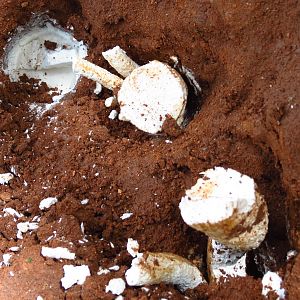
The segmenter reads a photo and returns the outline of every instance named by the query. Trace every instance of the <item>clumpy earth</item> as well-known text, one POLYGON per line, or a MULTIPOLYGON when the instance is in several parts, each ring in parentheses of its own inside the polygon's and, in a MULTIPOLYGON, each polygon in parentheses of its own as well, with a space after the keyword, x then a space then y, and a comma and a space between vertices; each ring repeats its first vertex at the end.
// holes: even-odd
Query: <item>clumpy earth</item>
POLYGON ((200 172, 215 166, 230 167, 254 178, 269 207, 269 232, 261 246, 248 254, 248 277, 230 280, 220 285, 208 284, 182 293, 170 285, 151 286, 147 289, 127 287, 123 295, 125 299, 261 299, 261 278, 267 270, 277 271, 281 274, 288 299, 299 299, 300 261, 298 256, 287 261, 286 255, 289 250, 300 248, 300 87, 300 44, 300 5, 298 1, 287 0, 277 1, 152 1, 40 0, 34 1, 2 0, 0 4, 0 54, 3 58, 5 45, 16 28, 29 22, 33 14, 45 13, 65 28, 74 28, 74 36, 89 46, 89 60, 109 69, 100 52, 119 44, 139 65, 155 59, 171 64, 170 56, 177 56, 183 65, 192 70, 203 89, 201 97, 189 97, 189 123, 182 129, 175 128, 172 122, 166 125, 163 133, 156 135, 145 134, 130 124, 107 118, 112 108, 104 107, 104 99, 110 95, 106 90, 99 96, 94 95, 95 83, 85 79, 80 80, 75 93, 68 95, 52 109, 41 113, 44 104, 52 101, 45 85, 38 86, 24 77, 21 83, 11 83, 6 75, 0 73, 0 173, 12 172, 15 178, 6 185, 0 185, 0 254, 12 254, 9 265, 0 267, 0 299, 34 299, 38 296, 48 299, 115 299, 114 295, 105 292, 105 287, 111 278, 123 277, 132 262, 126 250, 127 238, 137 239, 142 251, 164 251, 184 256, 199 266, 206 275, 206 237, 185 225, 180 215, 178 204, 187 189, 194 185, 200 172), (92 272, 83 285, 76 285, 65 291, 60 282, 65 264, 88 265, 92 272), (40 255, 41 246, 66 247, 77 254, 74 261, 46 259, 40 255), (39 216, 38 228, 23 234, 23 239, 17 239, 17 223, 31 221, 39 216), (39 208, 40 201, 46 197, 57 197, 58 203, 43 212, 39 208), (98 267, 107 268, 117 264, 121 269, 105 275, 97 275, 98 267), (18 219, 3 213, 4 208, 12 208, 24 215, 18 219), (123 220, 119 217, 128 212, 133 213, 130 218, 123 220), (19 246, 18 252, 10 252, 9 247, 19 246))

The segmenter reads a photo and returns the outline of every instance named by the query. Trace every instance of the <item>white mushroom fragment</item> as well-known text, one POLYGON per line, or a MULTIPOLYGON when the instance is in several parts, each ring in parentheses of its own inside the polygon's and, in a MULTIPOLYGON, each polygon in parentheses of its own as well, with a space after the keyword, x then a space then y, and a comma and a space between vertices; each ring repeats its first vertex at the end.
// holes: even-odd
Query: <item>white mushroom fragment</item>
POLYGON ((178 72, 169 66, 159 61, 153 61, 141 67, 131 60, 121 48, 116 47, 103 53, 104 56, 115 69, 123 76, 127 76, 124 81, 117 76, 100 67, 79 58, 75 58, 73 62, 73 67, 74 71, 101 84, 105 87, 116 92, 116 96, 120 107, 119 119, 123 121, 127 121, 131 123, 141 130, 153 134, 161 132, 163 124, 167 117, 171 117, 176 120, 178 125, 182 125, 184 117, 188 93, 187 87, 184 81, 178 72))
POLYGON ((123 82, 123 79, 98 66, 78 57, 73 59, 73 71, 88 78, 99 83, 105 87, 111 90, 112 90, 120 88, 123 82))
POLYGON ((143 253, 139 253, 136 258, 134 258, 130 269, 126 271, 125 275, 128 286, 138 286, 158 284, 163 283, 176 285, 182 291, 190 288, 194 288, 205 281, 201 273, 196 266, 195 266, 187 260, 177 255, 169 253, 154 253, 147 252, 143 253))
POLYGON ((207 264, 208 268, 209 280, 214 282, 218 282, 222 279, 226 280, 226 278, 233 277, 246 277, 246 256, 245 252, 232 249, 225 246, 210 238, 208 242, 207 257, 207 264))
POLYGON ((18 28, 17 33, 8 44, 5 50, 4 65, 4 70, 5 74, 9 75, 11 81, 16 82, 24 74, 29 78, 38 79, 47 83, 48 87, 52 88, 56 88, 61 97, 74 89, 79 78, 72 70, 72 62, 75 57, 83 58, 87 56, 87 47, 81 42, 75 40, 71 33, 64 30, 58 26, 54 26, 55 21, 41 17, 38 17, 30 21, 28 25, 18 28))
POLYGON ((282 288, 282 280, 280 276, 277 273, 269 271, 263 276, 262 283, 263 287, 262 291, 262 295, 263 295, 267 298, 268 298, 268 294, 271 292, 275 293, 278 297, 277 299, 285 299, 285 290, 286 289, 282 288))
POLYGON ((131 72, 135 69, 139 67, 139 65, 133 61, 130 57, 128 57, 125 51, 118 46, 115 47, 104 52, 102 52, 103 57, 107 60, 112 67, 122 76, 125 77, 129 76, 131 72))
POLYGON ((0 174, 0 185, 8 184, 10 180, 12 180, 14 177, 14 175, 10 173, 2 173, 4 174, 0 174))
POLYGON ((167 65, 158 61, 153 61, 134 70, 124 81, 118 94, 118 101, 120 105, 120 111, 119 120, 128 121, 143 131, 154 134, 162 130, 163 123, 169 115, 181 124, 185 110, 188 92, 186 84, 178 73, 173 69, 167 65))
POLYGON ((267 206, 262 196, 258 193, 253 179, 234 170, 217 167, 201 173, 201 177, 191 189, 186 191, 186 195, 182 199, 179 205, 183 219, 190 226, 198 230, 203 232, 220 243, 234 249, 245 251, 257 248, 264 239, 268 229, 268 215, 267 206))
POLYGON ((88 266, 86 265, 77 266, 69 265, 64 265, 63 268, 64 272, 64 276, 61 280, 62 285, 64 289, 68 289, 74 285, 76 284, 81 285, 85 282, 86 278, 86 277, 91 276, 91 274, 88 266))
POLYGON ((65 259, 74 260, 75 258, 75 253, 70 252, 69 249, 61 247, 51 248, 42 246, 41 254, 42 256, 57 259, 65 259))
POLYGON ((106 287, 106 293, 111 292, 112 294, 119 295, 123 293, 126 287, 126 285, 125 281, 121 278, 113 278, 115 279, 111 279, 106 287))

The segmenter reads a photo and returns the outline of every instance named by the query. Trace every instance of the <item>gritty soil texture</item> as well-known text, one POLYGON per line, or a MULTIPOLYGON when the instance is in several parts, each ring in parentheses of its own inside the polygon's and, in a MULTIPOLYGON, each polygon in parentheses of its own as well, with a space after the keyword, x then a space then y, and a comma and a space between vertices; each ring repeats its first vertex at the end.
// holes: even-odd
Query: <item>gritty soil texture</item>
POLYGON ((154 1, 112 0, 108 1, 84 0, 38 0, 34 1, 2 0, 0 4, 0 56, 4 55, 3 48, 16 28, 29 22, 33 13, 46 13, 65 28, 74 27, 74 36, 89 46, 89 60, 112 71, 100 53, 119 44, 139 65, 155 59, 171 64, 170 56, 178 56, 182 64, 194 72, 203 89, 201 97, 189 99, 194 116, 185 128, 180 129, 167 123, 162 134, 150 135, 139 131, 131 124, 107 118, 112 108, 106 108, 103 101, 110 95, 106 90, 99 96, 92 94, 96 84, 83 78, 78 85, 76 93, 70 94, 52 109, 41 114, 39 109, 51 101, 45 86, 38 87, 34 81, 25 79, 19 83, 10 83, 7 76, 0 73, 0 173, 13 172, 15 176, 7 185, 0 185, 0 254, 12 253, 11 266, 2 266, 0 270, 0 299, 35 299, 39 295, 46 299, 115 299, 114 295, 104 292, 110 278, 123 277, 132 262, 126 250, 127 238, 138 239, 141 251, 169 252, 184 256, 197 264, 203 261, 202 270, 206 275, 205 259, 207 237, 183 224, 178 205, 186 190, 195 184, 200 172, 215 166, 230 167, 254 178, 260 192, 265 198, 268 205, 270 222, 268 235, 260 247, 248 254, 248 277, 230 280, 224 284, 203 286, 181 293, 174 287, 162 284, 145 288, 127 288, 123 294, 126 299, 261 299, 261 276, 268 270, 281 271, 289 299, 299 299, 299 258, 286 261, 287 250, 300 248, 300 69, 300 5, 298 1, 221 1, 160 0, 154 1), (82 286, 76 285, 65 291, 60 283, 65 264, 88 265, 92 274, 82 286), (46 259, 39 254, 42 246, 53 247, 62 246, 77 254, 74 261, 46 259), (40 216, 38 229, 25 233, 22 240, 17 238, 17 223, 31 221, 35 216, 40 216), (46 197, 57 197, 59 202, 45 211, 39 209, 39 202, 46 197), (24 215, 19 219, 4 215, 2 209, 11 207, 24 215), (119 265, 121 270, 97 276, 98 267, 106 268, 119 265), (128 211, 134 214, 124 221, 119 217, 128 211), (8 249, 18 245, 21 249, 14 254, 8 249), (80 204, 85 199, 89 200, 87 204, 80 204))

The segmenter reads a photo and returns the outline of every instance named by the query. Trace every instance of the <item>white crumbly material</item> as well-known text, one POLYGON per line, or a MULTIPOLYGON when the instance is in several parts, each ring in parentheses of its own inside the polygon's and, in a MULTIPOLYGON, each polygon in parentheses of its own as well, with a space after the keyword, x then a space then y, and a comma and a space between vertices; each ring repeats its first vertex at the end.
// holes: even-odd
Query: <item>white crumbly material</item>
POLYGON ((106 293, 110 292, 115 295, 121 295, 124 291, 126 287, 126 285, 125 281, 121 278, 113 278, 115 279, 111 279, 106 287, 106 293))
POLYGON ((9 266, 10 264, 10 260, 12 256, 12 254, 3 254, 3 260, 4 261, 0 262, 0 266, 9 266))
POLYGON ((64 265, 63 269, 64 271, 64 276, 61 280, 62 285, 64 289, 68 289, 74 285, 76 284, 81 285, 85 282, 86 278, 86 277, 91 276, 91 274, 88 266, 86 265, 77 266, 69 265, 64 265))
POLYGON ((74 72, 79 74, 99 83, 103 86, 111 90, 117 89, 118 88, 122 85, 123 81, 121 78, 98 66, 78 57, 79 58, 74 58, 73 63, 73 68, 74 72))
POLYGON ((17 224, 17 230, 18 228, 17 237, 19 239, 23 239, 23 238, 22 234, 27 232, 30 231, 38 229, 39 226, 38 223, 34 222, 30 223, 31 222, 21 222, 17 224))
POLYGON ((0 185, 8 184, 10 180, 12 180, 14 177, 14 175, 10 173, 2 173, 4 174, 0 174, 0 185))
POLYGON ((134 70, 124 81, 118 94, 118 101, 120 105, 120 109, 119 120, 128 121, 141 130, 152 134, 156 134, 162 130, 162 126, 168 115, 180 123, 185 110, 188 92, 186 84, 178 73, 173 69, 167 65, 158 61, 153 61, 134 70))
POLYGON ((100 266, 98 270, 97 275, 105 275, 110 273, 110 270, 108 269, 103 268, 100 266))
POLYGON ((65 259, 74 260, 75 258, 75 253, 70 252, 69 249, 61 247, 52 248, 46 247, 42 247, 42 248, 41 252, 42 256, 56 259, 65 259))
POLYGON ((149 252, 140 254, 132 260, 131 268, 126 271, 125 275, 128 286, 138 286, 158 284, 163 283, 176 285, 182 291, 190 288, 192 289, 205 282, 205 281, 200 271, 192 264, 187 260, 179 256, 168 253, 152 253, 149 252))
POLYGON ((104 52, 102 52, 103 57, 107 60, 110 65, 122 76, 125 77, 129 76, 131 72, 135 69, 139 67, 139 65, 133 61, 130 57, 128 57, 125 51, 118 46, 115 47, 104 52))
POLYGON ((135 240, 131 239, 133 238, 128 238, 127 246, 127 250, 129 254, 133 257, 136 257, 138 255, 139 251, 139 243, 135 240))
POLYGON ((226 281, 230 277, 246 277, 246 254, 242 251, 235 250, 227 247, 215 241, 216 240, 209 239, 208 243, 207 260, 210 281, 214 281, 219 282, 222 278, 226 281))
POLYGON ((191 189, 186 191, 186 195, 181 200, 179 206, 183 220, 190 226, 205 233, 210 237, 227 246, 242 250, 247 250, 257 248, 264 239, 268 229, 268 217, 267 206, 263 198, 256 191, 256 186, 253 179, 234 170, 217 167, 201 173, 201 177, 191 189), (239 226, 242 222, 243 226, 239 226))
POLYGON ((123 220, 130 218, 133 214, 134 213, 124 213, 120 218, 123 220))
POLYGON ((10 247, 9 250, 13 252, 18 252, 20 249, 20 247, 16 246, 12 247, 10 247))
POLYGON ((285 289, 283 288, 281 288, 282 283, 282 279, 281 278, 277 273, 268 271, 264 276, 262 280, 263 289, 262 290, 262 295, 266 296, 267 298, 268 293, 272 291, 276 293, 278 296, 277 300, 278 299, 285 299, 285 289))
POLYGON ((112 110, 109 115, 109 117, 108 115, 109 119, 113 120, 117 118, 118 114, 119 113, 115 110, 112 110))
POLYGON ((44 199, 40 202, 39 206, 40 210, 44 210, 50 208, 50 207, 58 202, 58 199, 55 197, 49 197, 44 199))
POLYGON ((115 97, 114 96, 107 98, 105 101, 105 105, 107 108, 111 107, 112 104, 115 99, 115 97))
POLYGON ((3 209, 4 215, 5 216, 10 215, 14 217, 19 218, 23 217, 23 214, 19 213, 15 210, 11 208, 5 208, 3 209))
POLYGON ((87 205, 89 203, 89 199, 84 199, 82 200, 81 201, 82 206, 83 205, 87 205))
POLYGON ((102 89, 102 85, 100 83, 96 82, 96 86, 94 90, 94 94, 99 95, 101 93, 102 89))
POLYGON ((19 77, 25 74, 30 78, 34 78, 46 82, 50 88, 56 88, 61 95, 68 93, 74 89, 79 78, 72 70, 72 62, 75 57, 83 58, 87 56, 87 47, 81 42, 76 41, 71 34, 58 27, 53 26, 52 22, 43 20, 36 20, 24 28, 19 28, 18 32, 12 39, 6 49, 6 53, 4 61, 4 70, 13 82, 19 81, 19 77), (57 44, 56 49, 50 50, 45 47, 45 41, 49 41, 57 44))

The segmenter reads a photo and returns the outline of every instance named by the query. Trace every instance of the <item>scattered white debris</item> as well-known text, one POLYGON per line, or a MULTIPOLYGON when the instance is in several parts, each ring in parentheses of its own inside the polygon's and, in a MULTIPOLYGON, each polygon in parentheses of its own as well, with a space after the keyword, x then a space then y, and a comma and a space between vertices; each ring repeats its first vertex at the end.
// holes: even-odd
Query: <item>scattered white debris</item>
POLYGON ((268 271, 264 276, 262 280, 263 289, 262 290, 262 295, 263 295, 267 297, 268 293, 272 291, 276 293, 278 295, 278 299, 284 299, 285 297, 285 289, 283 288, 281 288, 282 280, 280 276, 277 273, 268 271))
POLYGON ((8 184, 8 182, 14 178, 14 175, 10 173, 2 173, 4 174, 0 174, 0 185, 8 184))
POLYGON ((81 285, 85 282, 86 278, 86 277, 91 276, 91 274, 88 266, 86 265, 77 266, 71 265, 64 265, 63 269, 64 271, 64 276, 61 280, 62 285, 64 289, 68 289, 74 285, 76 284, 81 285))
POLYGON ((130 57, 128 57, 125 51, 118 46, 115 47, 104 52, 102 52, 103 57, 107 60, 112 67, 122 76, 125 77, 129 76, 131 72, 135 69, 139 67, 139 65, 133 61, 130 57))
POLYGON ((14 252, 18 252, 20 249, 20 247, 16 246, 14 247, 9 248, 10 251, 14 252))
POLYGON ((101 93, 102 89, 102 85, 100 83, 96 82, 96 86, 94 90, 94 94, 99 95, 101 93))
POLYGON ((49 197, 44 199, 40 202, 39 207, 42 211, 43 210, 50 208, 50 207, 58 202, 58 199, 55 197, 49 197))
POLYGON ((182 198, 179 206, 183 220, 190 226, 197 230, 201 231, 210 237, 228 247, 240 250, 248 250, 257 248, 264 239, 268 229, 268 212, 266 203, 261 195, 256 191, 256 185, 253 179, 232 169, 225 169, 221 167, 216 167, 202 173, 196 184, 189 190, 186 191, 186 195, 182 198))
POLYGON ((109 119, 113 120, 117 118, 118 114, 119 113, 115 110, 112 110, 109 115, 109 117, 108 115, 109 119))
POLYGON ((111 107, 111 106, 113 103, 115 99, 115 97, 113 96, 108 98, 105 100, 105 105, 107 108, 111 107))
POLYGON ((121 278, 113 278, 115 279, 111 279, 106 287, 106 293, 111 292, 113 294, 117 295, 121 295, 124 291, 126 287, 126 285, 125 281, 121 278))
POLYGON ((3 260, 4 261, 0 262, 0 266, 8 266, 10 265, 10 261, 9 263, 11 256, 12 258, 12 254, 3 254, 3 260))
POLYGON ((200 284, 205 283, 205 280, 198 268, 187 260, 177 255, 169 253, 153 253, 148 252, 144 253, 139 253, 137 257, 132 260, 131 268, 126 271, 125 275, 128 286, 139 286, 157 284, 163 283, 176 285, 182 291, 191 288, 191 289, 196 287, 200 284))
POLYGON ((120 218, 123 220, 130 218, 133 214, 134 213, 124 213, 120 218))
POLYGON ((117 265, 111 267, 109 267, 109 270, 114 271, 119 271, 120 269, 121 268, 117 265))
POLYGON ((89 203, 89 199, 84 199, 82 200, 81 201, 82 206, 83 205, 87 205, 89 203))
POLYGON ((103 268, 100 266, 98 271, 97 274, 98 275, 105 275, 111 272, 110 271, 110 270, 103 268))
POLYGON ((127 250, 129 254, 133 257, 136 257, 138 255, 139 251, 139 243, 135 240, 131 239, 133 238, 128 238, 127 246, 127 250))
POLYGON ((3 209, 4 215, 5 216, 10 215, 14 217, 19 218, 23 217, 23 214, 19 213, 15 210, 11 208, 5 208, 3 209))
POLYGON ((65 259, 74 260, 75 258, 75 253, 70 252, 69 249, 61 247, 52 248, 46 247, 43 246, 41 252, 42 256, 57 259, 65 259))
POLYGON ((17 224, 17 230, 18 228, 17 237, 19 239, 23 239, 22 233, 28 233, 26 232, 38 229, 39 225, 37 224, 39 223, 21 222, 17 224))
POLYGON ((286 259, 289 260, 295 257, 298 253, 296 250, 291 250, 289 251, 288 251, 286 259))

